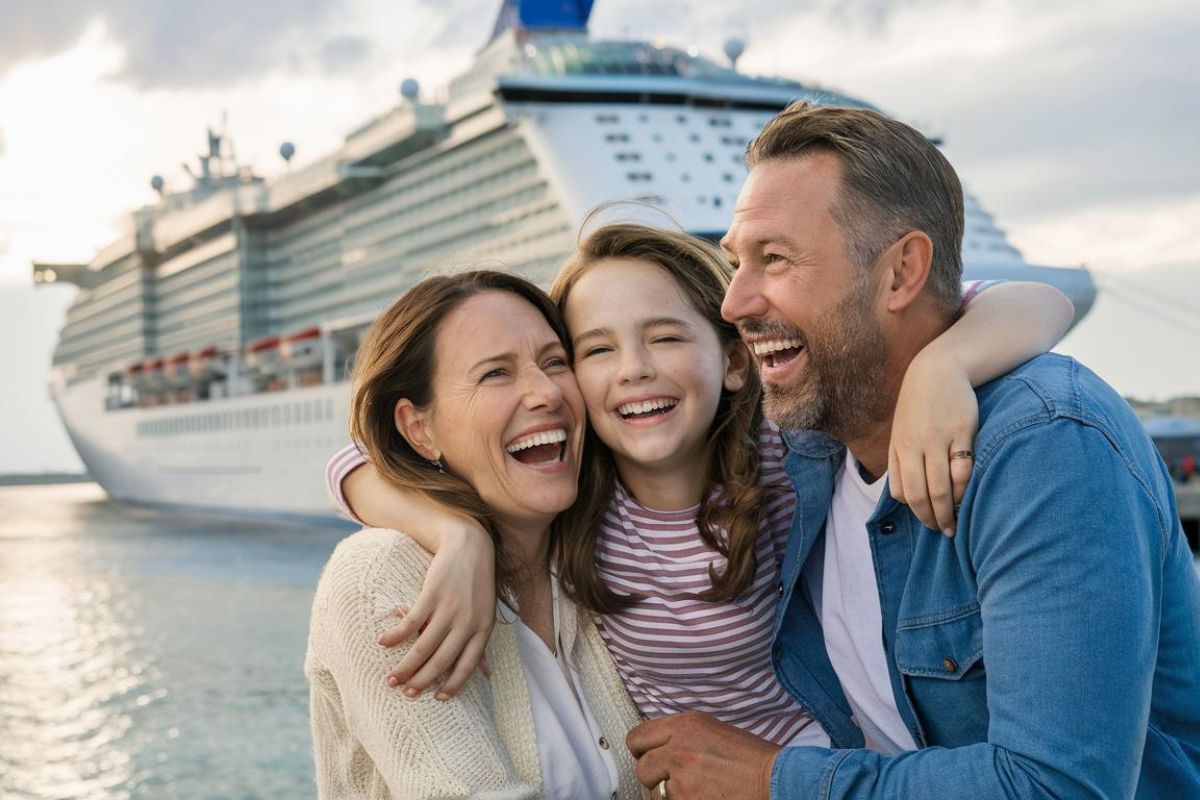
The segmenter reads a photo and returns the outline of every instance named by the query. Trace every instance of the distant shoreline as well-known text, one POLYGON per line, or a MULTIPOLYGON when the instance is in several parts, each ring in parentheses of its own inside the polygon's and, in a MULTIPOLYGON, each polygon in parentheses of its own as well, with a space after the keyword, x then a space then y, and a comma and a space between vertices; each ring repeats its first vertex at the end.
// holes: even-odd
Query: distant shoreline
POLYGON ((21 486, 67 484, 90 482, 94 480, 88 473, 33 473, 31 474, 0 474, 0 486, 21 486))

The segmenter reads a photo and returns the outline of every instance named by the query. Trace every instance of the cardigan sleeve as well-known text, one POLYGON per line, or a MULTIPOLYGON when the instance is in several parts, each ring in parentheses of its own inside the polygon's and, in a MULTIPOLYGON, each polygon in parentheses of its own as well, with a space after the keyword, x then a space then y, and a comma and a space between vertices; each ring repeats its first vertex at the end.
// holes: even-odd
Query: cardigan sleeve
POLYGON ((519 780, 496 731, 488 683, 477 673, 454 699, 437 702, 429 690, 414 701, 386 684, 386 677, 407 647, 383 648, 376 639, 395 623, 394 608, 412 605, 431 557, 409 538, 397 532, 368 528, 340 543, 321 577, 314 602, 306 667, 310 683, 310 704, 318 789, 320 798, 394 798, 398 800, 465 797, 500 799, 535 798, 535 789, 519 780))

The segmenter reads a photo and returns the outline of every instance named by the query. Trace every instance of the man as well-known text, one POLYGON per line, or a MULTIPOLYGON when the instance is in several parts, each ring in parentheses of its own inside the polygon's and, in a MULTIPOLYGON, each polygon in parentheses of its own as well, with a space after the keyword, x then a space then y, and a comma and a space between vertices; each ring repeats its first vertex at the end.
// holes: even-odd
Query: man
POLYGON ((959 306, 962 192, 954 169, 919 132, 871 111, 800 105, 781 112, 747 149, 749 173, 724 245, 739 267, 722 311, 757 349, 769 416, 790 430, 788 466, 797 489, 796 519, 782 572, 780 613, 776 622, 776 670, 784 686, 818 719, 837 748, 780 748, 694 713, 643 723, 628 736, 643 783, 678 799, 707 798, 1200 798, 1200 593, 1166 469, 1127 404, 1095 375, 1067 357, 1044 355, 978 390, 980 425, 974 462, 953 538, 931 535, 885 488, 892 414, 903 373, 917 352, 951 324, 959 306))

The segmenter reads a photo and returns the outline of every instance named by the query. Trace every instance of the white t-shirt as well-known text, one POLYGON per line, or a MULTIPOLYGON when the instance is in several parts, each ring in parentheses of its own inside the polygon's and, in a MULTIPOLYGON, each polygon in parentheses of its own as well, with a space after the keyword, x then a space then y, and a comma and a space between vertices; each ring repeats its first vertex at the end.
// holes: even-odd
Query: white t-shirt
POLYGON ((869 749, 891 754, 916 749, 916 744, 898 711, 892 689, 882 637, 883 624, 877 583, 866 523, 878 505, 884 482, 883 477, 868 485, 861 476, 856 460, 848 452, 845 464, 836 481, 833 499, 825 530, 823 564, 810 561, 805 573, 815 609, 823 630, 826 650, 869 749))
POLYGON ((620 779, 610 748, 625 746, 624 742, 608 743, 585 700, 578 672, 564 660, 560 636, 560 592, 557 578, 552 578, 552 599, 556 652, 552 654, 538 635, 524 624, 514 612, 502 603, 498 605, 502 619, 515 624, 520 653, 529 692, 543 782, 542 796, 554 800, 571 800, 591 798, 606 800, 614 796, 620 779))

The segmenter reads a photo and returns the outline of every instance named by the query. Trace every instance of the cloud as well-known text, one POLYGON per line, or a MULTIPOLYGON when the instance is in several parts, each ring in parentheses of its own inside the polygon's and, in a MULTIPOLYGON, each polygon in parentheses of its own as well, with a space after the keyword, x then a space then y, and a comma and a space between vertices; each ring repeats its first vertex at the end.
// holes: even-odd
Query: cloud
POLYGON ((369 40, 360 36, 343 35, 334 37, 323 43, 319 52, 320 63, 327 74, 337 75, 349 72, 368 61, 374 53, 374 44, 369 40))
POLYGON ((125 49, 126 62, 116 78, 139 87, 189 87, 226 85, 289 63, 306 63, 311 60, 342 70, 363 58, 367 51, 351 37, 328 37, 329 27, 344 5, 336 0, 290 0, 285 3, 263 3, 240 0, 208 0, 202 4, 185 0, 44 0, 40 3, 0 3, 0 76, 23 59, 56 54, 73 46, 90 23, 102 19, 109 36, 125 49))

